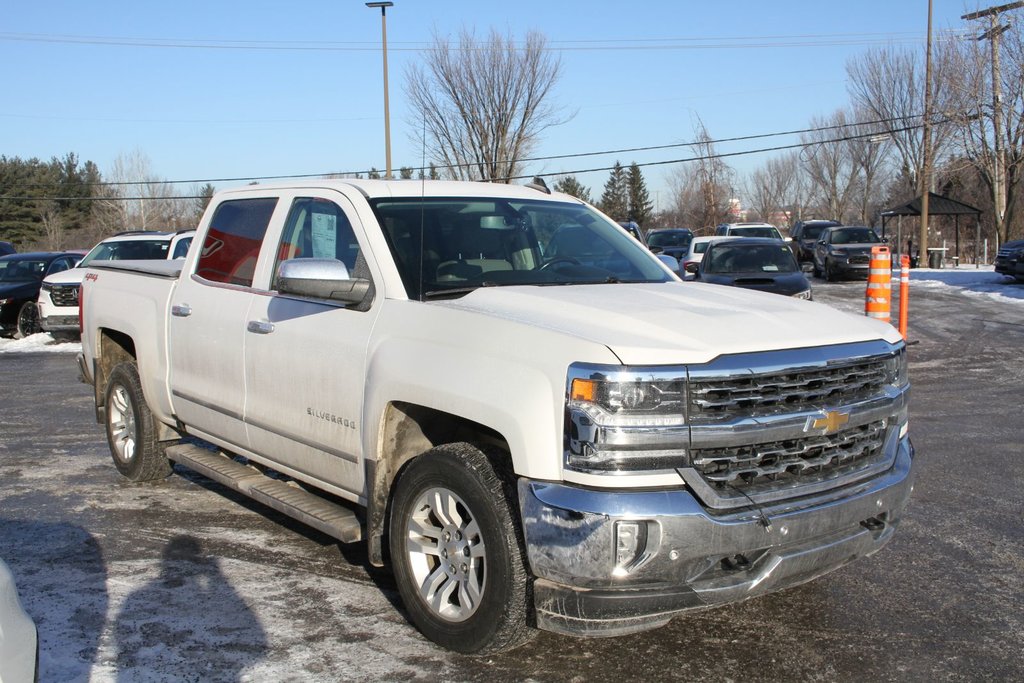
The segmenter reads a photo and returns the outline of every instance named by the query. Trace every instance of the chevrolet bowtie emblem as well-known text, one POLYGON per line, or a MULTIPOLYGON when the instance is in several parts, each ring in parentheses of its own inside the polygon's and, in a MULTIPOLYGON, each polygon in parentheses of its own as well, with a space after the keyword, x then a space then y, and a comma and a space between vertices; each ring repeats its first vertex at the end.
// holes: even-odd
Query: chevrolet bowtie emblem
POLYGON ((824 429, 826 434, 832 433, 836 431, 842 426, 849 422, 850 417, 850 413, 842 413, 835 411, 829 411, 822 417, 809 419, 811 429, 824 429))

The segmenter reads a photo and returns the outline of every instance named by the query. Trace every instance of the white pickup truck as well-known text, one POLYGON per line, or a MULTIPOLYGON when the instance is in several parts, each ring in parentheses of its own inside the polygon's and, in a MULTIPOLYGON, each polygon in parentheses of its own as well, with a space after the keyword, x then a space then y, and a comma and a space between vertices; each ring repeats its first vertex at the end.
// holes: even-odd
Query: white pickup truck
POLYGON ((683 282, 617 225, 580 200, 535 186, 442 182, 331 180, 225 190, 213 197, 185 261, 93 263, 83 282, 83 377, 95 387, 95 403, 117 468, 132 481, 165 477, 176 461, 347 542, 366 541, 373 565, 390 562, 411 621, 431 640, 461 652, 486 652, 512 647, 527 639, 531 626, 576 635, 618 635, 661 625, 683 611, 737 601, 804 582, 878 550, 892 537, 912 489, 914 456, 907 421, 909 387, 904 342, 891 326, 811 302, 713 285, 683 282))

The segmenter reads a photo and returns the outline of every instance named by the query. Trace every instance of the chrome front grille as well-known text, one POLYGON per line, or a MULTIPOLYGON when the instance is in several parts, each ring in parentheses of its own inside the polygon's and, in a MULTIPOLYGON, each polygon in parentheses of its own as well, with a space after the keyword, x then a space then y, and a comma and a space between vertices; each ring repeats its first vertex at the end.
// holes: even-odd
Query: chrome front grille
POLYGON ((64 307, 78 307, 79 285, 54 285, 49 294, 54 305, 64 307))
POLYGON ((825 405, 843 405, 863 400, 881 393, 886 381, 885 358, 871 358, 845 364, 757 373, 716 377, 699 377, 691 379, 689 402, 691 422, 703 424, 739 418, 759 417, 816 410, 825 405))
POLYGON ((872 464, 882 457, 887 425, 885 419, 839 431, 830 435, 815 435, 804 438, 731 447, 699 449, 692 453, 694 467, 709 484, 718 487, 729 487, 741 490, 748 488, 762 488, 809 478, 820 480, 848 471, 872 464))
POLYGON ((853 264, 868 264, 870 261, 870 256, 866 254, 860 255, 853 255, 848 258, 848 263, 853 264))

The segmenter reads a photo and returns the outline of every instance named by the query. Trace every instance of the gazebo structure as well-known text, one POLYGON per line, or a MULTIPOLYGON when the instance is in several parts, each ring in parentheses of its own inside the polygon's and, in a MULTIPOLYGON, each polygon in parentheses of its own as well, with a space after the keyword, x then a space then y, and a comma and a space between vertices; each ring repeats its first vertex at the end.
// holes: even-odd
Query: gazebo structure
MULTIPOLYGON (((955 216, 955 236, 954 261, 959 264, 960 254, 960 216, 974 216, 976 233, 975 240, 975 260, 976 266, 980 261, 977 253, 980 242, 980 218, 982 211, 976 208, 950 198, 929 192, 929 216, 955 216)), ((896 217, 897 223, 896 252, 903 253, 903 245, 901 220, 903 216, 913 216, 920 217, 922 200, 920 196, 911 201, 881 212, 882 222, 882 236, 885 240, 887 220, 896 217)), ((932 248, 928 251, 941 254, 946 249, 940 248, 932 248)), ((915 231, 911 231, 909 234, 912 241, 915 231)))

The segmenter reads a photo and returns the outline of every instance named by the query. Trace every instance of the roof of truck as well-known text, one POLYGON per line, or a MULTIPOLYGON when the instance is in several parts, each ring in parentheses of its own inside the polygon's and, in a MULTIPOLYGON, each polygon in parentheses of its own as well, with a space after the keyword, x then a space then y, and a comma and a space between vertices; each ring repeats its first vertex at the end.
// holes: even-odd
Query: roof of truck
POLYGON ((309 188, 336 189, 355 188, 368 198, 401 197, 493 197, 531 199, 556 199, 562 201, 581 202, 571 195, 554 192, 546 192, 538 187, 516 184, 459 181, 410 179, 406 180, 332 179, 301 179, 288 182, 252 185, 221 191, 225 193, 258 193, 270 190, 309 188))

